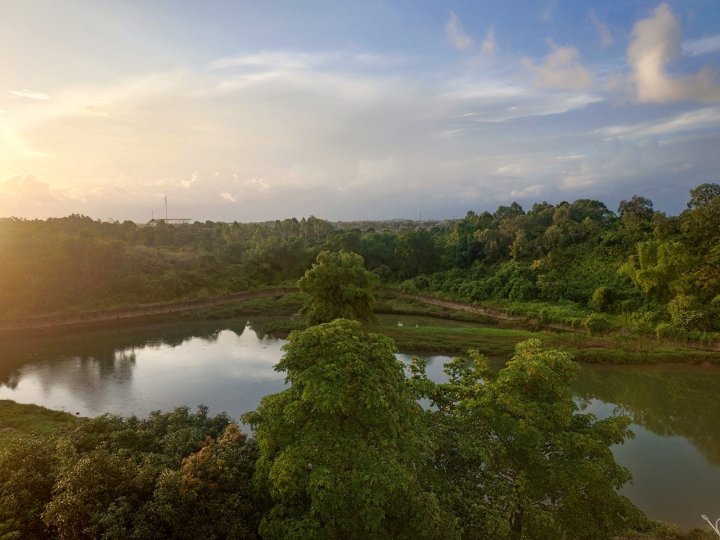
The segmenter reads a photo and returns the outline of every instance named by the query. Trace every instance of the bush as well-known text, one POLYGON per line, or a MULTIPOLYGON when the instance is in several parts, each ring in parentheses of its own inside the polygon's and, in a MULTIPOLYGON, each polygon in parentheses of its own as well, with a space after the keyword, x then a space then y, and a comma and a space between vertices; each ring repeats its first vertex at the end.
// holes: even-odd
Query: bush
POLYGON ((427 276, 423 275, 422 275, 415 277, 414 282, 415 288, 418 290, 426 290, 430 287, 430 282, 427 276))
POLYGON ((667 304, 667 310, 674 325, 688 330, 697 329, 704 329, 708 326, 709 320, 709 314, 696 297, 689 295, 679 294, 667 304))
POLYGON ((590 334, 594 334, 601 333, 610 329, 612 326, 609 320, 605 316, 594 313, 588 316, 583 322, 583 325, 590 334))
POLYGON ((534 284, 525 278, 513 278, 508 284, 508 298, 513 301, 526 301, 534 299, 537 297, 537 290, 534 284))
POLYGON ((657 325, 656 330, 656 336, 659 338, 680 339, 685 340, 689 338, 688 332, 684 329, 676 326, 670 323, 662 322, 657 325))
POLYGON ((630 324, 633 330, 640 332, 652 332, 658 323, 664 318, 662 312, 646 308, 641 308, 630 314, 630 324))
POLYGON ((595 289, 595 290, 588 305, 593 311, 602 312, 607 312, 612 305, 614 298, 614 294, 612 289, 606 286, 602 286, 595 289))

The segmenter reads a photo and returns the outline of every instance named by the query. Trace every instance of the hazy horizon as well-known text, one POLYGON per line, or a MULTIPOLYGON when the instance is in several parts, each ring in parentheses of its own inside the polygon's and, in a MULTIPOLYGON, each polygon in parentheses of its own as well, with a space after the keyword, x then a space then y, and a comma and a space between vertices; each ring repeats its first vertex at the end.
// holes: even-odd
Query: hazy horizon
POLYGON ((720 3, 701 0, 576 2, 562 0, 420 3, 395 1, 355 4, 325 1, 302 6, 294 2, 96 2, 23 0, 0 4, 0 216, 40 218, 82 214, 98 219, 145 222, 164 215, 163 197, 168 196, 169 216, 202 221, 261 221, 314 215, 332 221, 416 219, 453 219, 517 201, 527 209, 535 202, 594 198, 616 211, 618 202, 637 194, 651 198, 656 209, 675 214, 684 209, 690 187, 720 179, 720 53, 720 3))

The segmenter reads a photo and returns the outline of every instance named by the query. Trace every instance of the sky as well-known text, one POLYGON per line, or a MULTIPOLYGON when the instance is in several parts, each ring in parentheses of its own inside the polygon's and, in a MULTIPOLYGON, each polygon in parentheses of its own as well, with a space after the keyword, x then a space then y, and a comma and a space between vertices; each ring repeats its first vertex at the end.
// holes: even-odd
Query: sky
POLYGON ((479 212, 517 201, 527 209, 534 203, 594 198, 615 210, 619 201, 638 193, 651 199, 657 209, 674 214, 684 209, 689 189, 703 182, 720 182, 720 2, 716 0, 634 1, 628 0, 340 1, 108 1, 0 0, 0 216, 40 218, 78 213, 101 219, 146 221, 163 215, 167 196, 170 217, 220 221, 254 221, 313 215, 332 220, 462 217, 469 210, 479 212))

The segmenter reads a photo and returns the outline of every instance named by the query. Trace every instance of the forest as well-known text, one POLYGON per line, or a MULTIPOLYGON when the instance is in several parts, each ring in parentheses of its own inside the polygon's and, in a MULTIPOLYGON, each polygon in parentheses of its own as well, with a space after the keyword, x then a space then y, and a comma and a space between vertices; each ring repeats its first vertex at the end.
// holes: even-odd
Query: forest
POLYGON ((720 184, 704 182, 690 191, 686 210, 674 217, 654 209, 651 199, 637 195, 620 203, 616 213, 600 201, 585 199, 555 204, 536 203, 527 211, 516 203, 498 207, 494 213, 469 211, 463 219, 443 222, 361 222, 362 228, 333 223, 314 217, 259 223, 200 223, 169 225, 160 220, 147 224, 103 222, 79 215, 44 220, 0 219, 0 318, 92 310, 209 296, 282 284, 293 286, 321 251, 349 251, 363 256, 365 267, 377 275, 380 285, 495 306, 541 319, 581 326, 595 332, 621 327, 665 337, 702 340, 720 328, 720 184))

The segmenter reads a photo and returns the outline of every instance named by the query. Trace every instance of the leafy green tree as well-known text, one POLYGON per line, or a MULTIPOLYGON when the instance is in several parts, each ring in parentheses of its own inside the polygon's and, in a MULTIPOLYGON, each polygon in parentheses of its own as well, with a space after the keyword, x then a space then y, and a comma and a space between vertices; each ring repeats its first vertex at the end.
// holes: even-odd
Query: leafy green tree
POLYGON ((311 324, 328 322, 338 318, 345 318, 366 321, 374 319, 373 310, 374 298, 371 291, 371 286, 378 277, 364 269, 362 257, 355 253, 343 251, 337 252, 322 251, 317 257, 316 261, 299 281, 300 291, 306 295, 306 301, 301 311, 311 324))
POLYGON ((655 240, 641 242, 636 245, 636 255, 632 255, 628 261, 619 268, 620 273, 630 278, 637 287, 648 296, 665 300, 674 292, 680 291, 683 287, 682 275, 689 267, 689 257, 686 249, 680 242, 663 242, 655 240))
POLYGON ((434 385, 424 374, 424 366, 417 360, 413 367, 415 384, 419 394, 429 397, 434 407, 427 412, 433 422, 440 446, 429 481, 461 521, 463 538, 594 539, 612 538, 626 526, 625 520, 636 514, 634 507, 615 491, 630 479, 628 471, 615 463, 610 446, 623 442, 629 435, 627 418, 615 416, 601 421, 589 414, 580 414, 572 396, 570 384, 579 369, 566 352, 542 350, 539 340, 529 340, 518 345, 513 359, 499 372, 492 370, 488 360, 476 351, 454 360, 444 367, 450 381, 434 385))
POLYGON ((275 368, 286 373, 290 387, 282 392, 264 398, 256 411, 245 416, 244 420, 252 425, 260 450, 256 473, 257 480, 267 487, 273 500, 272 509, 263 519, 259 532, 267 539, 455 538, 454 520, 433 495, 421 487, 418 475, 432 457, 431 435, 423 422, 423 413, 406 384, 402 364, 394 357, 394 343, 382 335, 364 332, 358 322, 340 319, 291 334, 285 355, 275 368))

